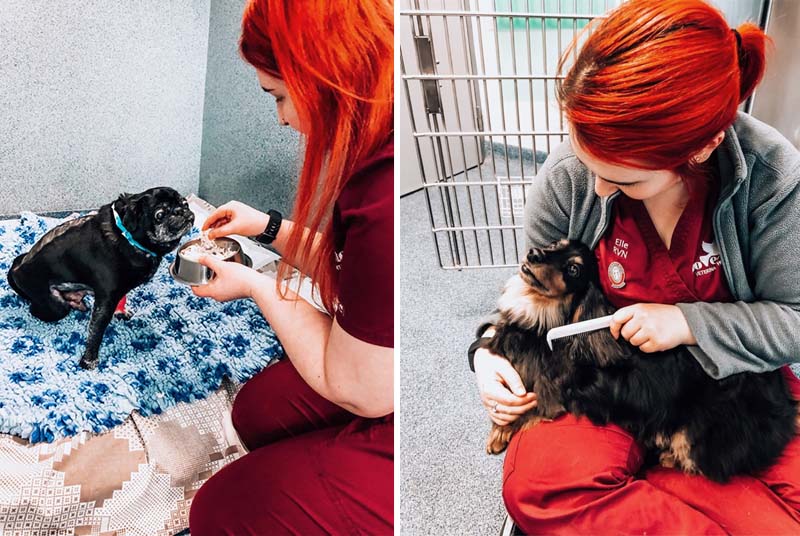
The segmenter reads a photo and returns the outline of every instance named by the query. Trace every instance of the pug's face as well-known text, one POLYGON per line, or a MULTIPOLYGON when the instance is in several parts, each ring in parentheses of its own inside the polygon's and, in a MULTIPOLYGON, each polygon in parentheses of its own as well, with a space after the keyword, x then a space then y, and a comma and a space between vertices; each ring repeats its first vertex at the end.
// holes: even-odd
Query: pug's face
POLYGON ((121 203, 124 214, 120 213, 124 225, 131 233, 134 238, 145 246, 160 254, 165 253, 175 248, 183 236, 192 228, 194 217, 185 199, 174 189, 167 187, 159 187, 150 189, 138 194, 124 195, 114 204, 119 213, 121 203))

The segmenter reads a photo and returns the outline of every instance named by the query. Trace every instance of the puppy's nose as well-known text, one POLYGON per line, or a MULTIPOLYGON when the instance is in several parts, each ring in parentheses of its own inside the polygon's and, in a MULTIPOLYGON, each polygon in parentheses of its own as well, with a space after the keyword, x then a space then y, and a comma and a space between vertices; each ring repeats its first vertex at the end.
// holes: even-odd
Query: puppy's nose
POLYGON ((527 260, 532 263, 539 263, 543 262, 544 258, 544 253, 541 249, 537 248, 531 248, 527 256, 527 260))

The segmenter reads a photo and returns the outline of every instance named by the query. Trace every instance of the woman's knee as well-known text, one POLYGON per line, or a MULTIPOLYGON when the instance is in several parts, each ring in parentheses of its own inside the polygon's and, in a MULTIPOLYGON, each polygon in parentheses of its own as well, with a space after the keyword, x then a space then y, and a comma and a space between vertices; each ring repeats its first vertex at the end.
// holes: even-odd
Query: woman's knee
POLYGON ((204 483, 192 499, 189 518, 190 531, 193 536, 214 535, 226 534, 224 526, 225 521, 220 515, 219 502, 223 501, 228 492, 226 486, 224 475, 217 473, 204 483))
POLYGON ((280 421, 280 414, 286 398, 285 392, 286 387, 281 380, 285 367, 284 363, 278 363, 262 371, 245 383, 238 392, 234 400, 231 412, 231 419, 234 427, 242 440, 249 449, 257 448, 264 438, 280 435, 282 428, 280 421))
POLYGON ((506 457, 504 471, 503 498, 510 512, 521 507, 546 508, 550 505, 561 500, 575 500, 580 494, 595 495, 624 486, 634 478, 642 463, 642 450, 631 436, 622 430, 611 426, 595 426, 587 420, 568 415, 549 423, 544 423, 514 435, 506 457))

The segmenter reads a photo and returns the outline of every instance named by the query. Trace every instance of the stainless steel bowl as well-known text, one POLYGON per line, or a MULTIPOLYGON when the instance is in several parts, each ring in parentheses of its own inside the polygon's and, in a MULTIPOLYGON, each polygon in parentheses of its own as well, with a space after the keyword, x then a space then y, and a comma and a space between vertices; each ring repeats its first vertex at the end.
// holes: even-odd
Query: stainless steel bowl
MULTIPOLYGON (((212 270, 200 264, 196 261, 183 255, 183 251, 192 245, 201 243, 199 238, 187 242, 179 247, 174 263, 170 268, 170 272, 173 277, 180 282, 191 285, 201 285, 209 283, 215 274, 212 270)), ((247 265, 249 260, 242 250, 241 246, 238 241, 228 237, 223 237, 213 240, 217 245, 230 248, 230 253, 225 257, 217 257, 228 262, 235 262, 247 265)))

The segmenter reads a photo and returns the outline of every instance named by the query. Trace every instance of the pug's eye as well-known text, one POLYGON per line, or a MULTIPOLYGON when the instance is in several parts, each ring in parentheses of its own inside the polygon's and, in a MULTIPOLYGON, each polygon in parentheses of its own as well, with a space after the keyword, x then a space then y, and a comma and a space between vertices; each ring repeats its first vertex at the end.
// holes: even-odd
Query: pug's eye
POLYGON ((155 214, 155 218, 156 222, 160 222, 163 221, 165 215, 165 211, 162 209, 158 209, 155 214))
POLYGON ((579 265, 575 264, 569 264, 567 267, 567 273, 570 277, 575 278, 579 277, 581 273, 581 270, 579 265))

